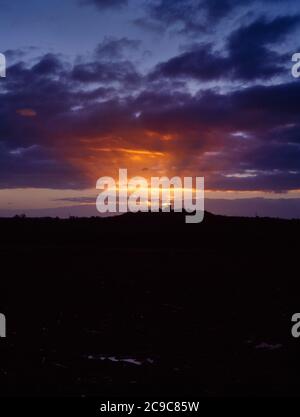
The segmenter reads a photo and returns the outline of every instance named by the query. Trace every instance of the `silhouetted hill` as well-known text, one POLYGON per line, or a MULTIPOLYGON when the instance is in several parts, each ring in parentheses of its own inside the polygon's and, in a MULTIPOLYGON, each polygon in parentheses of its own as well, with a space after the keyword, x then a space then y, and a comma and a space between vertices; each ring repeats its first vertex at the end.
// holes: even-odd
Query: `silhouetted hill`
POLYGON ((203 245, 218 236, 218 240, 224 239, 224 246, 227 247, 229 240, 234 246, 241 239, 245 240, 243 245, 248 245, 259 236, 270 240, 269 244, 273 245, 274 241, 273 236, 291 239, 297 236, 296 230, 300 229, 300 220, 288 220, 268 218, 253 218, 220 216, 205 212, 204 221, 198 224, 185 224, 186 213, 128 213, 116 216, 103 218, 99 217, 83 218, 72 217, 68 219, 50 218, 29 218, 17 216, 13 218, 0 218, 0 225, 1 229, 0 244, 9 242, 17 244, 27 242, 64 243, 79 244, 83 242, 90 242, 100 247, 126 246, 134 244, 136 246, 169 246, 203 245))

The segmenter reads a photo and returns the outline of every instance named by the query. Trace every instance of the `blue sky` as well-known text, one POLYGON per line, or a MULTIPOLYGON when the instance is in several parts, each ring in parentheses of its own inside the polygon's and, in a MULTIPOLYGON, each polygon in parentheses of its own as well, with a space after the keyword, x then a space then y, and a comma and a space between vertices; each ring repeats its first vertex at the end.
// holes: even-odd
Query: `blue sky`
POLYGON ((212 198, 238 199, 264 197, 276 205, 276 200, 300 197, 300 110, 299 105, 300 81, 291 76, 291 56, 300 50, 300 4, 294 0, 94 0, 10 1, 2 0, 0 20, 0 51, 6 54, 8 63, 7 78, 0 80, 0 215, 24 210, 41 210, 70 205, 70 198, 93 197, 97 177, 116 174, 119 167, 127 167, 132 175, 205 175, 208 195, 212 198))

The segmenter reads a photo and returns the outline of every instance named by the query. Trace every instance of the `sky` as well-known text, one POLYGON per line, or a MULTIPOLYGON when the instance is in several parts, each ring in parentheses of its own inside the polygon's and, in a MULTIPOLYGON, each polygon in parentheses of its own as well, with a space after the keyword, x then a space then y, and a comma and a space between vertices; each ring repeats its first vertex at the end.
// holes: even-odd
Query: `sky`
POLYGON ((7 61, 7 78, 0 78, 0 215, 7 216, 23 212, 29 215, 95 215, 96 181, 101 176, 117 177, 119 168, 127 168, 130 176, 204 176, 208 208, 217 213, 290 217, 300 217, 300 80, 292 77, 292 55, 300 50, 300 5, 298 0, 78 0, 12 1, 0 0, 0 52, 5 54, 7 61))

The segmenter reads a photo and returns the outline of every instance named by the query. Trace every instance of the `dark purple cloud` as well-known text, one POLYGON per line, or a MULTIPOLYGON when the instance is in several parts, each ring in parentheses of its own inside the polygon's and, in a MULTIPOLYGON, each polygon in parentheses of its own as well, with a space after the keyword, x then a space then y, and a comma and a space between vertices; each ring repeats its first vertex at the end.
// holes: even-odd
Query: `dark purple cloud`
MULTIPOLYGON (((234 16, 239 16, 241 21, 246 20, 250 16, 258 15, 263 6, 267 6, 271 9, 275 10, 283 3, 279 0, 149 0, 141 4, 145 6, 146 13, 144 17, 138 17, 135 21, 138 25, 146 29, 149 28, 153 30, 171 30, 186 35, 194 37, 201 34, 211 32, 216 33, 215 29, 221 23, 234 16)), ((294 0, 286 0, 285 4, 284 13, 288 10, 294 0)))
POLYGON ((100 43, 99 43, 96 49, 96 56, 101 59, 114 60, 119 60, 123 59, 126 52, 129 51, 135 51, 140 48, 142 41, 129 39, 125 37, 121 38, 107 37, 100 43))
POLYGON ((40 76, 49 76, 53 77, 55 75, 60 75, 62 74, 64 70, 64 66, 60 60, 56 55, 52 54, 48 54, 44 55, 37 64, 33 66, 31 70, 33 74, 33 75, 40 76))
POLYGON ((223 79, 227 79, 248 81, 260 79, 268 79, 272 77, 281 75, 287 71, 287 66, 290 62, 290 55, 284 53, 280 54, 269 48, 272 45, 277 44, 284 40, 287 35, 293 32, 295 28, 300 27, 300 20, 299 16, 285 16, 268 21, 264 18, 260 18, 247 26, 243 26, 233 31, 229 37, 227 44, 227 51, 220 53, 213 51, 213 45, 209 44, 204 44, 197 46, 175 57, 164 63, 159 63, 151 75, 151 79, 158 79, 162 77, 181 78, 190 78, 203 81, 223 79))
POLYGON ((124 84, 128 87, 132 86, 136 86, 140 83, 141 78, 134 66, 130 61, 106 62, 93 61, 88 63, 78 64, 73 68, 72 73, 72 79, 79 82, 86 83, 107 83, 118 82, 124 84))
MULTIPOLYGON (((299 26, 299 17, 283 16, 270 19, 258 18, 233 30, 225 41, 226 47, 218 56, 214 44, 191 45, 180 55, 158 65, 143 76, 129 57, 129 51, 139 48, 140 42, 125 38, 106 38, 88 58, 77 58, 74 63, 66 62, 62 56, 55 54, 46 54, 28 63, 22 54, 14 56, 15 62, 8 68, 9 77, 1 81, 0 120, 0 187, 80 188, 94 185, 97 177, 121 164, 141 164, 140 168, 151 175, 163 168, 171 172, 206 175, 206 187, 214 189, 287 191, 300 188, 300 115, 300 83, 296 80, 270 82, 270 77, 285 74, 288 58, 285 52, 279 53, 278 47, 299 26), (218 80, 243 81, 243 87, 228 88, 221 93, 218 89, 198 86, 197 82, 218 80), (193 79, 193 90, 200 89, 192 95, 186 85, 193 79), (269 84, 262 84, 267 79, 269 84)), ((213 3, 202 2, 194 2, 194 7, 205 7, 208 14, 220 16, 227 12, 213 3)), ((175 22, 182 6, 175 1, 165 18, 175 22)), ((228 6, 237 7, 235 1, 228 6)))
POLYGON ((90 4, 96 6, 99 10, 112 9, 122 7, 127 5, 128 4, 128 0, 81 0, 81 4, 90 4))
POLYGON ((196 35, 202 32, 210 31, 211 25, 216 24, 221 20, 229 15, 235 10, 244 6, 255 3, 255 7, 261 1, 249 0, 159 0, 153 1, 145 2, 146 12, 146 17, 135 20, 137 24, 145 28, 151 28, 159 30, 174 29, 183 34, 196 35))

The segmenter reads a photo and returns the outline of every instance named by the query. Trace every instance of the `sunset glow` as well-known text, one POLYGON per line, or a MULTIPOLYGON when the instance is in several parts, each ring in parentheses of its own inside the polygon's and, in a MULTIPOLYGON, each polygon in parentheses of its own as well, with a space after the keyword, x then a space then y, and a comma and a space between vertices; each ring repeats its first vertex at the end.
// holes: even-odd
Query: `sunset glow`
MULTIPOLYGON (((119 168, 126 168, 131 176, 142 176, 149 179, 154 176, 205 176, 206 198, 213 200, 236 200, 236 208, 240 199, 266 198, 276 208, 276 200, 299 198, 300 178, 300 152, 298 136, 300 83, 292 74, 292 57, 296 51, 300 22, 294 1, 286 0, 284 9, 279 2, 271 2, 267 7, 259 0, 254 10, 248 1, 233 2, 211 23, 216 6, 204 0, 193 0, 164 3, 160 0, 145 5, 135 0, 118 2, 112 7, 104 6, 101 0, 85 2, 69 2, 53 12, 59 25, 67 26, 70 36, 58 37, 58 31, 47 18, 50 5, 46 0, 40 8, 32 10, 28 18, 33 23, 25 29, 19 25, 17 36, 5 25, 0 30, 7 43, 7 65, 6 78, 1 78, 1 118, 0 213, 13 215, 16 211, 60 208, 62 191, 66 194, 65 208, 70 207, 82 195, 83 201, 95 194, 95 183, 100 176, 116 176, 119 168), (46 27, 37 29, 33 22, 47 20, 46 27)), ((3 9, 3 17, 12 25, 16 17, 7 9, 3 9)), ((18 16, 27 15, 26 7, 19 1, 18 16)), ((257 199, 258 209, 263 207, 257 199)))

